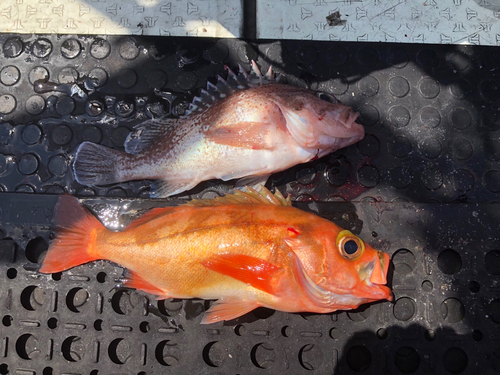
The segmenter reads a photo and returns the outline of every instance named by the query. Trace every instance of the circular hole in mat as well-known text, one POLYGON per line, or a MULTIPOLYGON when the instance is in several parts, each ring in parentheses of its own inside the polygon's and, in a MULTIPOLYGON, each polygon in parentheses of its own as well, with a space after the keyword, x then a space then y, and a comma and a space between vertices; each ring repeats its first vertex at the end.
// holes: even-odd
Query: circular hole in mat
POLYGON ((404 274, 408 274, 415 268, 416 264, 416 259, 413 253, 406 249, 398 249, 392 257, 392 261, 394 265, 394 271, 398 273, 404 274))
POLYGON ((34 311, 41 306, 42 306, 45 301, 45 291, 37 286, 28 286, 22 291, 21 296, 21 303, 24 308, 29 311, 34 311))
POLYGON ((444 321, 448 323, 455 323, 459 322, 464 319, 465 313, 465 308, 462 302, 455 298, 447 298, 440 306, 440 310, 441 316, 444 321))
POLYGON ((330 337, 335 340, 343 337, 343 334, 341 330, 335 327, 330 329, 329 334, 330 337))
POLYGON ((71 289, 68 293, 66 297, 66 304, 69 309, 74 312, 79 313, 88 300, 89 294, 85 289, 78 287, 71 289))
POLYGON ((359 372, 365 371, 371 366, 372 360, 372 355, 370 351, 365 347, 360 345, 356 345, 348 349, 346 356, 346 361, 350 369, 354 371, 359 372))
POLYGON ((37 237, 28 242, 28 243, 26 247, 26 257, 30 262, 37 263, 39 262, 41 254, 43 254, 48 248, 48 243, 41 237, 37 237))
POLYGON ((108 348, 108 355, 113 363, 121 365, 127 362, 132 356, 130 347, 128 343, 122 338, 117 338, 111 342, 108 348))
POLYGON ((443 357, 443 363, 446 370, 453 374, 459 374, 463 372, 466 368, 468 364, 468 358, 466 354, 462 349, 454 347, 447 350, 443 357))
POLYGON ((319 345, 311 344, 307 344, 302 347, 299 352, 299 362, 304 369, 312 371, 316 370, 322 365, 324 358, 323 352, 319 345))
POLYGON ((205 363, 211 367, 218 367, 222 365, 226 356, 224 345, 216 341, 212 341, 205 346, 202 352, 205 363))
POLYGON ((436 335, 434 330, 429 329, 424 332, 424 336, 426 340, 431 341, 433 341, 435 339, 436 335))
MULTIPOLYGON (((254 366, 261 369, 267 369, 271 368, 274 364, 276 359, 276 353, 274 349, 270 344, 266 343, 259 343, 253 347, 250 354, 251 360, 254 366)), ((299 361, 300 359, 300 352, 299 354, 299 361)))
POLYGON ((111 301, 111 305, 113 309, 117 314, 121 315, 125 315, 130 314, 133 310, 137 302, 137 295, 134 291, 124 290, 119 290, 112 296, 111 301))
POLYGON ((61 349, 63 356, 67 361, 72 362, 76 362, 81 360, 84 354, 84 345, 82 345, 81 338, 77 336, 72 336, 65 339, 61 345, 61 349))
POLYGON ((410 319, 415 315, 416 311, 416 305, 414 301, 410 298, 406 297, 402 297, 395 302, 393 310, 394 315, 398 320, 402 321, 406 321, 410 319))
POLYGON ((51 317, 53 318, 49 318, 47 322, 47 326, 51 329, 53 329, 57 328, 58 322, 57 318, 51 317))
POLYGON ((492 321, 497 324, 500 324, 500 299, 496 299, 492 301, 489 306, 489 316, 492 321))
POLYGON ((348 316, 350 320, 354 321, 359 322, 366 320, 370 315, 370 306, 368 305, 363 305, 353 310, 347 312, 347 316, 348 316))
POLYGON ((474 281, 470 281, 469 284, 469 290, 473 293, 477 293, 480 289, 480 284, 478 282, 474 281))
POLYGON ((172 366, 176 364, 179 360, 180 356, 180 351, 176 343, 171 340, 163 340, 156 346, 155 353, 155 357, 158 362, 159 363, 164 366, 172 366))
POLYGON ((472 337, 474 341, 478 342, 482 340, 483 338, 483 333, 479 330, 474 330, 472 333, 472 337))
POLYGON ((402 373, 407 374, 415 372, 418 368, 420 363, 420 357, 415 349, 407 346, 397 349, 395 356, 395 365, 402 373))
MULTIPOLYGON (((234 331, 237 336, 241 336, 245 334, 246 330, 245 326, 241 324, 239 324, 234 327, 234 331)), ((286 326, 281 329, 281 331, 282 335, 286 337, 288 337, 283 334, 286 333, 286 328, 289 328, 286 326)))
POLYGON ((94 329, 97 331, 101 331, 102 329, 102 325, 103 321, 101 319, 97 319, 96 321, 95 319, 93 326, 94 324, 94 329))
POLYGON ((14 268, 9 268, 7 271, 7 277, 10 279, 15 279, 17 275, 17 270, 14 268))
POLYGON ((377 332, 377 336, 380 340, 384 340, 388 337, 388 333, 387 329, 384 328, 380 328, 377 332))
POLYGON ((148 322, 144 321, 140 323, 139 327, 141 332, 146 333, 150 330, 150 326, 148 322))
POLYGON ((422 289, 423 290, 427 292, 428 292, 432 291, 433 287, 433 286, 432 282, 428 280, 424 280, 421 285, 422 289))
POLYGON ((2 319, 2 324, 6 327, 7 327, 11 326, 13 319, 11 315, 5 315, 2 319))
POLYGON ((484 259, 487 272, 492 275, 500 275, 500 251, 498 250, 493 250, 491 251, 490 251, 486 254, 484 259))
POLYGON ((40 352, 40 348, 38 339, 34 335, 26 333, 20 336, 17 340, 15 345, 16 351, 19 356, 20 357, 25 360, 30 360, 36 357, 40 352))
POLYGON ((105 272, 99 272, 96 276, 97 281, 100 283, 104 283, 106 280, 106 276, 107 276, 105 272))
POLYGON ((460 255, 454 250, 450 249, 446 249, 439 254, 437 261, 439 269, 444 273, 450 275, 454 274, 460 271, 462 266, 462 260, 460 255))

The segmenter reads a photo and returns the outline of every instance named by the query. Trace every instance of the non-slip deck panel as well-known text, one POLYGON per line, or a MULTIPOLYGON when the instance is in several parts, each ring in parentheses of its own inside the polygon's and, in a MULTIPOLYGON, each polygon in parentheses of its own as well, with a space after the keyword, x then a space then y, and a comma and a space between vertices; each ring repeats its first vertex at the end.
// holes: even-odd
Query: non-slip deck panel
MULTIPOLYGON (((353 146, 317 161, 274 176, 270 183, 281 186, 289 182, 286 188, 294 198, 328 200, 345 199, 406 200, 416 202, 438 201, 443 202, 460 201, 483 202, 495 201, 500 190, 500 173, 497 168, 500 155, 498 104, 498 54, 495 49, 470 47, 324 43, 304 41, 249 44, 235 40, 209 40, 112 37, 102 38, 48 37, 19 37, 3 35, 1 40, 4 57, 1 71, 0 112, 4 113, 0 127, 2 188, 7 191, 68 192, 79 195, 91 194, 135 197, 150 185, 146 182, 132 182, 92 190, 75 182, 69 167, 76 148, 82 141, 89 140, 122 150, 124 140, 134 125, 147 118, 183 113, 194 94, 217 74, 225 74, 224 63, 235 69, 239 63, 249 70, 249 60, 254 59, 264 70, 271 64, 284 75, 284 81, 330 92, 359 111, 366 130, 366 139, 353 146), (54 82, 57 90, 37 94, 33 84, 41 78, 54 82)), ((208 188, 219 189, 219 182, 205 184, 194 192, 208 188)), ((42 92, 51 89, 55 85, 41 85, 42 92)))
POLYGON ((500 152, 498 106, 498 54, 495 49, 480 47, 313 42, 309 41, 266 41, 254 44, 236 40, 198 40, 178 38, 155 38, 1 35, 0 80, 0 206, 0 308, 1 318, 0 374, 111 374, 208 373, 231 374, 265 373, 316 374, 397 373, 500 373, 500 290, 500 250, 498 194, 500 190, 500 152), (291 195, 299 207, 315 212, 358 234, 375 247, 391 254, 390 282, 396 301, 373 304, 351 312, 328 314, 287 314, 261 308, 233 322, 202 326, 198 322, 210 303, 196 300, 156 302, 152 296, 118 287, 123 268, 101 260, 60 274, 40 275, 35 271, 53 235, 53 210, 59 193, 67 192, 77 196, 111 228, 119 228, 139 211, 167 204, 176 204, 190 197, 209 197, 229 192, 234 182, 209 181, 176 198, 159 201, 148 200, 149 180, 95 188, 84 187, 75 182, 70 166, 77 146, 88 139, 123 151, 123 141, 134 125, 146 118, 162 115, 174 117, 183 112, 194 95, 227 66, 235 69, 239 63, 247 69, 252 58, 265 70, 271 63, 287 82, 326 91, 360 111, 367 135, 362 142, 318 160, 272 176, 269 185, 291 195), (51 87, 61 91, 35 92, 34 81, 45 78, 56 84, 51 87))
MULTIPOLYGON (((358 233, 372 245, 388 252, 392 259, 390 282, 396 301, 373 304, 354 311, 329 314, 288 314, 266 309, 258 309, 234 321, 205 326, 199 324, 202 314, 211 303, 197 300, 175 300, 157 301, 150 295, 117 287, 123 270, 118 266, 102 261, 78 267, 62 274, 42 275, 36 273, 37 264, 50 239, 51 215, 56 200, 55 196, 21 194, 5 193, 3 223, 5 239, 0 242, 2 287, 0 294, 2 305, 2 373, 72 374, 215 373, 225 374, 282 372, 293 374, 316 373, 320 374, 391 373, 493 373, 498 370, 498 325, 500 321, 500 304, 498 284, 500 265, 499 239, 490 237, 500 224, 500 213, 496 205, 478 204, 350 203, 300 203, 299 207, 312 211, 358 233), (7 216, 14 207, 33 211, 32 220, 7 216), (26 372, 14 372, 18 369, 31 370, 26 372)), ((129 214, 141 209, 165 205, 165 202, 133 201, 104 198, 88 198, 83 203, 103 217, 126 222, 129 214)))

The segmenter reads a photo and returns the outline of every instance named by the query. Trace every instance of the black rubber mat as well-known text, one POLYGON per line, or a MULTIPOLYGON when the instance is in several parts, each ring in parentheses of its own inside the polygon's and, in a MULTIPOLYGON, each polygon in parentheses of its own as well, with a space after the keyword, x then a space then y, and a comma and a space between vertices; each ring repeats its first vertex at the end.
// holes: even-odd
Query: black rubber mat
POLYGON ((1 340, 0 374, 252 374, 256 373, 325 374, 443 374, 500 373, 500 234, 500 208, 497 202, 500 189, 499 90, 497 49, 482 47, 282 41, 247 43, 243 41, 177 38, 44 36, 1 35, 0 95, 0 279, 1 340), (297 206, 317 213, 356 233, 375 247, 390 253, 393 265, 389 273, 396 300, 364 306, 355 311, 330 314, 288 314, 260 308, 232 322, 203 326, 198 323, 211 302, 196 300, 155 301, 151 295, 117 287, 123 268, 102 260, 58 274, 44 275, 37 273, 38 264, 52 237, 53 210, 59 193, 67 192, 77 196, 110 227, 120 229, 135 211, 172 204, 193 197, 212 197, 230 191, 233 182, 208 181, 179 197, 156 201, 148 200, 149 181, 138 181, 97 188, 84 187, 75 182, 70 166, 77 146, 85 139, 123 150, 123 142, 133 127, 145 118, 181 115, 194 95, 218 74, 225 75, 224 65, 248 68, 252 58, 265 70, 270 64, 290 83, 330 92, 359 111, 367 134, 363 141, 321 159, 272 176, 268 184, 292 195, 297 206))

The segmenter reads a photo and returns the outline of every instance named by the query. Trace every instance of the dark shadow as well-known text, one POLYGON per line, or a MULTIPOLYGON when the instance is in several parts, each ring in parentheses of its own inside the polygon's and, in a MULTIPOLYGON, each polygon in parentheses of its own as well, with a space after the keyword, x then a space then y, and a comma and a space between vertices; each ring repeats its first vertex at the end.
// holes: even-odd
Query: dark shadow
POLYGON ((340 375, 359 374, 428 374, 432 373, 441 374, 499 373, 500 369, 499 349, 495 349, 494 345, 485 351, 480 351, 474 346, 480 342, 482 346, 489 347, 480 341, 490 339, 480 331, 472 331, 465 334, 459 334, 451 327, 444 327, 433 330, 418 324, 409 324, 411 325, 392 326, 381 328, 377 331, 367 330, 356 332, 347 342, 344 346, 344 353, 338 360, 335 367, 334 374, 340 375))

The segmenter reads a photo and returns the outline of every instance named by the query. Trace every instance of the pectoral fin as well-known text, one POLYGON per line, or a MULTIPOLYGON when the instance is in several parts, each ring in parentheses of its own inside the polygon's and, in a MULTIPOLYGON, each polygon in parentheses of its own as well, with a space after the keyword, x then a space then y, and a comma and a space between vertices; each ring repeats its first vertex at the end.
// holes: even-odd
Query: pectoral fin
POLYGON ((226 275, 250 285, 255 288, 270 294, 276 295, 277 292, 274 286, 275 282, 275 278, 283 269, 264 260, 257 258, 241 254, 219 254, 211 257, 203 261, 202 265, 216 272, 226 275))
POLYGON ((266 149, 273 149, 275 145, 266 138, 266 136, 272 124, 268 123, 254 122, 243 122, 232 125, 227 125, 223 127, 219 127, 214 129, 210 128, 207 131, 205 135, 207 139, 215 143, 220 144, 257 150, 266 149))
POLYGON ((231 320, 241 316, 251 311, 260 306, 259 302, 253 301, 241 300, 229 299, 225 300, 223 299, 219 299, 206 312, 200 324, 207 324, 214 323, 220 321, 227 320, 231 320))

